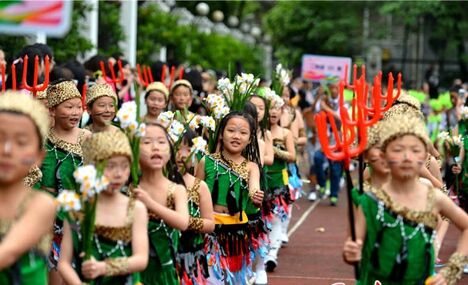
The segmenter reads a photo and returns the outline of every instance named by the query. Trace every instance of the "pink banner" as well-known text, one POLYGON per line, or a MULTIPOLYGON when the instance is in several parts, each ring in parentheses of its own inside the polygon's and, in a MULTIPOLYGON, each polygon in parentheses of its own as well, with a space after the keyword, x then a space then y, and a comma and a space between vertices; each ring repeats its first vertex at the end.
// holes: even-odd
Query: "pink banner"
POLYGON ((345 80, 349 82, 350 73, 352 68, 351 67, 352 62, 351 58, 345 57, 325 56, 319 55, 309 55, 305 54, 302 59, 302 78, 306 80, 319 81, 333 78, 337 78, 341 80, 345 80), (346 64, 348 67, 348 73, 345 79, 345 70, 346 64))

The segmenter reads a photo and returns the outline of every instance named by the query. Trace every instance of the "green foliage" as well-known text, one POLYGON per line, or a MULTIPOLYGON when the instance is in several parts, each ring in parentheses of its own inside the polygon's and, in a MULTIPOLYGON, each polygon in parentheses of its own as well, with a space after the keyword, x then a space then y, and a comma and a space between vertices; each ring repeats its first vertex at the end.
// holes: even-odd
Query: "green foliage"
POLYGON ((276 5, 265 15, 264 22, 264 27, 272 36, 272 42, 275 48, 275 56, 282 62, 288 62, 293 65, 299 64, 301 60, 301 56, 306 53, 334 55, 350 56, 356 53, 362 45, 362 30, 361 26, 362 16, 362 3, 356 2, 348 2, 342 5, 335 2, 303 2, 299 3, 294 1, 278 1, 276 5))
POLYGON ((69 31, 64 38, 49 38, 47 43, 54 51, 55 61, 59 63, 66 61, 70 59, 75 59, 77 55, 84 55, 88 51, 92 49, 93 47, 92 43, 85 37, 80 34, 80 30, 83 28, 81 24, 86 15, 90 10, 91 6, 87 4, 83 1, 73 1, 72 23, 69 31))
POLYGON ((2 33, 1 37, 0 48, 4 51, 6 59, 10 62, 17 54, 26 44, 26 40, 24 36, 19 36, 3 35, 2 33))
POLYGON ((121 52, 121 50, 119 46, 119 42, 125 40, 125 35, 123 30, 120 24, 120 3, 117 1, 99 1, 99 20, 98 43, 98 47, 99 53, 110 55, 114 53, 121 52))
POLYGON ((137 54, 137 61, 142 64, 148 64, 153 61, 154 53, 162 46, 166 46, 174 50, 174 57, 182 62, 186 62, 192 65, 200 65, 203 67, 225 70, 231 65, 238 61, 242 63, 245 71, 257 74, 262 73, 262 54, 260 49, 241 42, 228 35, 225 36, 213 33, 208 35, 200 32, 193 26, 178 26, 176 16, 162 12, 155 4, 150 4, 139 7, 137 54))

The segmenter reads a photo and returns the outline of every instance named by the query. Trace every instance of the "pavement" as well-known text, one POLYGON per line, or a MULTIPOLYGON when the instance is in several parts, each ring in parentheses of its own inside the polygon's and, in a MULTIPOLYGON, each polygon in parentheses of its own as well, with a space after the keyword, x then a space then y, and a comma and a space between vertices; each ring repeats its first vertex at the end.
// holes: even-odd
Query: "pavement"
MULTIPOLYGON (((273 273, 268 273, 269 285, 329 285, 333 284, 348 285, 355 284, 353 268, 342 261, 342 248, 348 226, 346 192, 341 190, 337 208, 330 206, 328 200, 314 203, 310 202, 304 197, 296 202, 289 228, 289 243, 279 251, 278 266, 273 273)), ((455 250, 460 233, 455 227, 451 225, 442 246, 440 257, 443 261, 447 261, 451 253, 455 250)), ((457 284, 468 284, 468 273, 457 284)))

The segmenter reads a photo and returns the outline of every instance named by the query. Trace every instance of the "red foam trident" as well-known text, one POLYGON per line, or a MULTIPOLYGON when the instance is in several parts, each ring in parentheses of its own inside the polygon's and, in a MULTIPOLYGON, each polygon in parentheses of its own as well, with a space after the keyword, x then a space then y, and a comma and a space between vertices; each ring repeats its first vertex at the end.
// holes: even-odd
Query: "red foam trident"
POLYGON ((103 61, 100 61, 100 66, 102 73, 102 75, 106 82, 110 84, 114 84, 115 88, 117 85, 115 84, 119 83, 119 84, 123 82, 124 78, 124 77, 121 59, 117 61, 117 62, 119 73, 119 77, 116 77, 114 69, 114 64, 110 61, 108 61, 108 66, 110 70, 110 73, 111 77, 107 76, 105 68, 104 63, 103 61))
POLYGON ((6 77, 6 68, 4 64, 3 63, 0 67, 1 71, 2 88, 2 92, 5 92, 6 88, 6 79, 5 81, 6 77))
POLYGON ((87 110, 86 99, 87 91, 88 87, 86 83, 84 85, 83 83, 82 90, 82 106, 83 110, 87 110))
POLYGON ((16 69, 16 65, 14 64, 12 64, 11 67, 12 84, 12 88, 15 92, 17 90, 17 86, 16 69))
POLYGON ((145 66, 143 66, 143 73, 142 75, 140 64, 137 64, 137 72, 139 79, 139 80, 144 87, 147 87, 150 83, 154 82, 153 79, 152 75, 151 70, 149 67, 145 66))
POLYGON ((34 60, 34 71, 33 84, 31 87, 28 83, 26 77, 27 79, 28 67, 28 57, 29 56, 25 55, 23 61, 22 85, 22 88, 27 90, 33 93, 33 96, 36 97, 36 93, 39 91, 44 91, 47 87, 49 83, 49 57, 46 55, 44 59, 45 68, 44 75, 44 81, 42 84, 38 85, 37 80, 38 82, 39 57, 39 56, 36 55, 34 60))

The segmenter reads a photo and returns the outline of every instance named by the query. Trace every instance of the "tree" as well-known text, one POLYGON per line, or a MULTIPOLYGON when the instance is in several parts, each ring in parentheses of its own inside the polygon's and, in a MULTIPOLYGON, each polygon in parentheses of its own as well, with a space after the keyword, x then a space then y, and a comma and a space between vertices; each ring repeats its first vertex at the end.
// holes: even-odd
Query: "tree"
POLYGON ((303 54, 308 53, 331 55, 351 56, 360 52, 362 44, 362 11, 363 3, 359 2, 348 2, 345 4, 339 4, 336 2, 301 2, 300 5, 294 1, 278 1, 276 5, 265 15, 264 22, 264 27, 271 35, 276 57, 282 62, 288 63, 290 65, 299 65, 303 54))
POLYGON ((120 24, 120 1, 99 1, 99 20, 98 43, 98 47, 99 53, 102 53, 108 55, 121 52, 122 51, 118 43, 125 40, 125 35, 123 30, 120 24))
POLYGON ((80 34, 80 30, 83 28, 81 24, 85 18, 87 13, 90 11, 91 7, 83 1, 74 1, 73 4, 72 20, 72 24, 70 29, 68 33, 62 38, 49 38, 47 43, 54 51, 55 61, 59 63, 64 62, 70 59, 75 59, 79 55, 84 56, 85 53, 93 48, 92 43, 85 37, 80 34))

